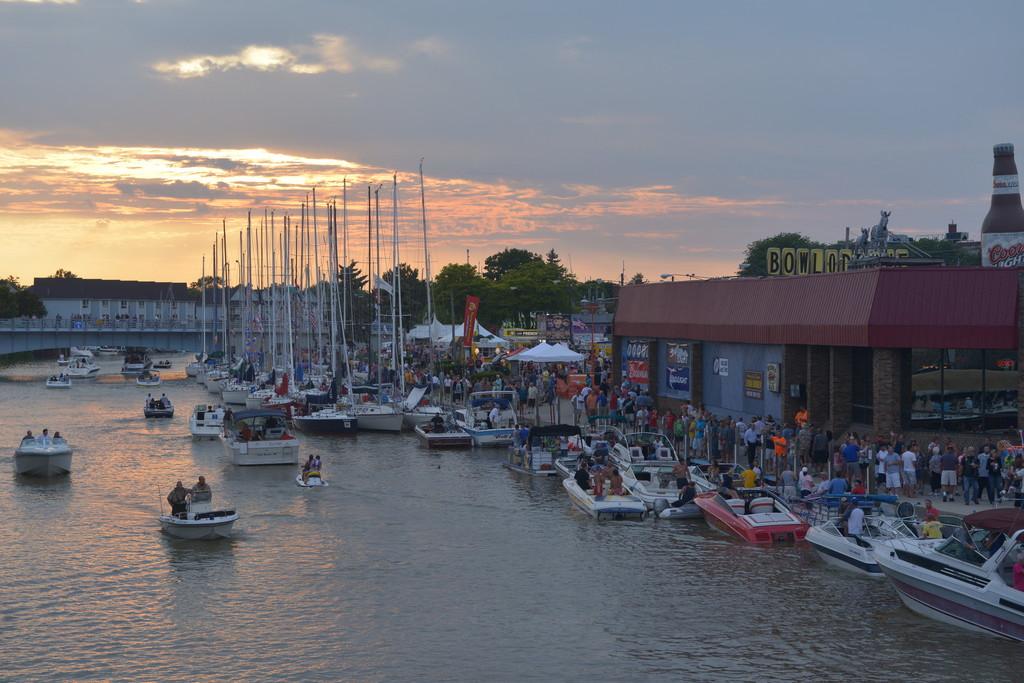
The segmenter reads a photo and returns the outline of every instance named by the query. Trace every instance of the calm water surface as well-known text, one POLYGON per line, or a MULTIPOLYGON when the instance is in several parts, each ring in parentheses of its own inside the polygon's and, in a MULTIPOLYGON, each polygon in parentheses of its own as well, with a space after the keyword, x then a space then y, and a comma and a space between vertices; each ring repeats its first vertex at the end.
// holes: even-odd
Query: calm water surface
POLYGON ((427 453, 411 435, 369 435, 335 440, 302 436, 304 453, 321 453, 330 487, 321 491, 297 488, 291 467, 239 468, 229 463, 218 442, 192 442, 186 423, 192 405, 213 398, 181 371, 186 359, 178 355, 162 386, 179 411, 171 421, 143 419, 145 390, 117 375, 121 360, 101 358, 102 376, 64 391, 45 389, 42 378, 56 366, 38 361, 0 371, 0 680, 120 679, 177 680, 796 680, 1021 680, 1024 648, 924 620, 903 608, 890 586, 828 568, 804 548, 748 548, 697 523, 595 521, 574 511, 558 482, 518 476, 501 468, 502 451, 427 453), (169 540, 159 531, 160 502, 179 477, 189 484, 201 473, 208 477, 218 501, 235 505, 242 516, 231 540, 204 543, 169 540), (15 477, 11 455, 24 430, 61 430, 75 448, 72 475, 50 482, 15 477))

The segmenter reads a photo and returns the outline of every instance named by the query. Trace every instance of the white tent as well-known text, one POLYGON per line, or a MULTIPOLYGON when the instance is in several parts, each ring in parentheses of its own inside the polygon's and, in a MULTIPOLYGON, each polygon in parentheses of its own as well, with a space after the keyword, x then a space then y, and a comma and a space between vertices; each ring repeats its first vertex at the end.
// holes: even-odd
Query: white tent
POLYGON ((537 345, 527 350, 515 355, 511 360, 522 362, 548 363, 553 362, 577 362, 583 360, 583 355, 573 351, 563 344, 552 345, 545 342, 542 342, 537 345))
MULTIPOLYGON (((423 341, 430 339, 436 344, 450 344, 453 340, 453 325, 441 323, 436 317, 430 325, 424 324, 413 327, 408 334, 409 338, 415 341, 423 341)), ((480 338, 475 344, 482 348, 493 348, 499 346, 507 346, 509 342, 486 329, 477 321, 475 327, 475 336, 480 338)), ((462 339, 464 323, 455 323, 454 328, 454 339, 462 339)))

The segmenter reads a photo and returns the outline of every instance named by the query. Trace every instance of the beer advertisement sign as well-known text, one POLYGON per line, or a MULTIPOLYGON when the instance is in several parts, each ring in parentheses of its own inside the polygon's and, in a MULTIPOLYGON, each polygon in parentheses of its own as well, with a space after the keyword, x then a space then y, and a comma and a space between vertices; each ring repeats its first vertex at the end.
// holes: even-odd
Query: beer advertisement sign
POLYGON ((623 354, 623 377, 632 384, 649 385, 649 353, 650 343, 645 340, 630 340, 624 345, 623 354))
POLYGON ((982 234, 982 265, 988 267, 1001 267, 1010 268, 1024 266, 1024 231, 1015 233, 990 233, 982 234))

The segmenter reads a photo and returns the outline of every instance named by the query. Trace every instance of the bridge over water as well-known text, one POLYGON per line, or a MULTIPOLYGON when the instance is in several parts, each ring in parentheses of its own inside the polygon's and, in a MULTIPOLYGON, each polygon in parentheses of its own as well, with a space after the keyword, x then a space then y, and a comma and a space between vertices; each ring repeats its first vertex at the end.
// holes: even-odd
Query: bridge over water
POLYGON ((116 346, 170 349, 196 352, 202 350, 202 336, 204 323, 208 337, 208 347, 212 348, 211 341, 215 332, 214 321, 140 320, 76 320, 53 318, 38 319, 0 319, 0 355, 21 352, 56 349, 66 349, 72 346, 116 346))

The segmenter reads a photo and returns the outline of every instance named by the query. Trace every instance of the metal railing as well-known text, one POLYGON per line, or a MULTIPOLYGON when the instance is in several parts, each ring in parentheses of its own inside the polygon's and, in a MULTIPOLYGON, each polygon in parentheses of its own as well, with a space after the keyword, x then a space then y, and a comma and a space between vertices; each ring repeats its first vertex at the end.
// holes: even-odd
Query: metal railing
MULTIPOLYGON (((0 319, 0 332, 14 332, 63 331, 70 332, 125 331, 155 331, 202 332, 204 327, 203 321, 193 319, 189 320, 162 320, 137 318, 127 319, 106 319, 53 317, 55 318, 20 318, 0 319)), ((205 321, 206 332, 214 332, 220 329, 222 322, 215 325, 213 321, 205 321)))

